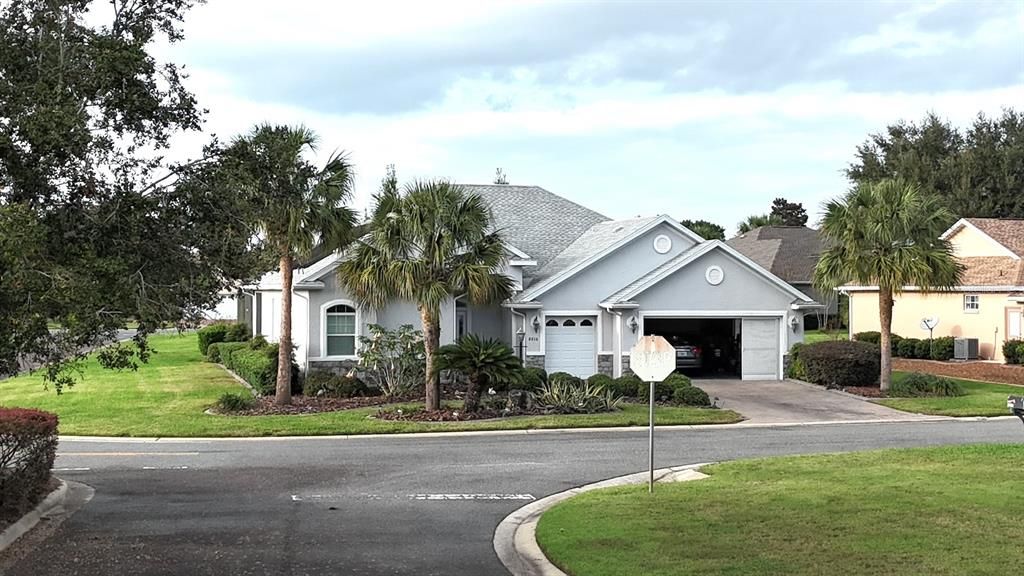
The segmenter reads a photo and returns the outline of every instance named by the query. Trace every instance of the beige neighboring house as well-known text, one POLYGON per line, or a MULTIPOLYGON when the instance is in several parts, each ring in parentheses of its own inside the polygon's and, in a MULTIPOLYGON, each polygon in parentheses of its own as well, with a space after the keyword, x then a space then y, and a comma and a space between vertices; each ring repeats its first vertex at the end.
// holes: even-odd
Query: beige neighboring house
MULTIPOLYGON (((946 336, 978 338, 981 359, 1003 360, 1002 345, 1008 339, 1021 338, 1024 299, 1024 220, 966 218, 960 220, 941 236, 951 242, 955 254, 965 268, 961 285, 948 292, 923 292, 914 287, 905 287, 903 293, 896 296, 893 314, 892 332, 904 337, 927 338, 929 333, 919 326, 924 317, 937 316, 940 322, 934 332, 935 337, 946 336)), ((877 287, 861 286, 845 286, 840 289, 849 295, 849 319, 850 333, 879 330, 879 308, 877 287)))

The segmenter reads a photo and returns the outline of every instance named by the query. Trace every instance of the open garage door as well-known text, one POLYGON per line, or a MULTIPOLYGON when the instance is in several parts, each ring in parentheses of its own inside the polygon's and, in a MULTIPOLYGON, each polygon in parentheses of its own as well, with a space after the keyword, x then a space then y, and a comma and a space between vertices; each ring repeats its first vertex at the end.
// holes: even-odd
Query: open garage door
POLYGON ((779 318, 743 318, 742 323, 742 378, 746 380, 778 380, 779 376, 780 336, 779 318))
POLYGON ((596 373, 597 338, 596 334, 595 317, 547 317, 545 324, 545 370, 550 374, 556 372, 565 372, 581 378, 587 378, 596 373))

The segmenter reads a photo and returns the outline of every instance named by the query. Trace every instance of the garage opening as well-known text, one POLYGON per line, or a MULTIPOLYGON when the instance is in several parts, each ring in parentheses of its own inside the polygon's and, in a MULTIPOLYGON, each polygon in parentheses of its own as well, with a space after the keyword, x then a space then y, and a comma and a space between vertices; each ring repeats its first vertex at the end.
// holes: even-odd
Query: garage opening
POLYGON ((742 366, 742 320, 737 318, 653 318, 649 317, 644 319, 644 335, 659 335, 665 338, 676 348, 677 353, 676 357, 677 371, 690 375, 702 377, 724 377, 735 378, 741 376, 742 366))

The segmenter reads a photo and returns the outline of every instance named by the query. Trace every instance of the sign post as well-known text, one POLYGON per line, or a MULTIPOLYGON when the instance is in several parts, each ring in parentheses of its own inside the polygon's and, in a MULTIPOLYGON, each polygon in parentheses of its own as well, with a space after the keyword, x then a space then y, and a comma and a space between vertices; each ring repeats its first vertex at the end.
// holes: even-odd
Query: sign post
POLYGON ((655 399, 655 383, 662 381, 675 370, 676 351, 662 336, 642 336, 631 350, 630 363, 630 369, 641 379, 649 382, 649 493, 653 493, 654 477, 654 435, 655 417, 654 413, 655 399))

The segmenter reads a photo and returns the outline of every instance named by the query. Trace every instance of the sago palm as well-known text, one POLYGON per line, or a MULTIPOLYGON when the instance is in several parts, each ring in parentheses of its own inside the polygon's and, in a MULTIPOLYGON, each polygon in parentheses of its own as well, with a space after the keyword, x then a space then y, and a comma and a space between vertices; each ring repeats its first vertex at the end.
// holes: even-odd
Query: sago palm
POLYGON ((438 372, 434 366, 439 345, 441 306, 451 304, 453 298, 463 295, 474 305, 494 304, 508 298, 512 291, 512 280, 500 272, 505 259, 505 248, 501 235, 493 229, 491 212, 481 198, 445 181, 414 182, 399 192, 392 176, 386 179, 382 190, 376 197, 369 231, 355 244, 350 257, 339 268, 340 282, 361 305, 379 310, 397 298, 417 303, 422 323, 426 361, 426 409, 436 411, 441 405, 438 372))
POLYGON ((899 180, 884 180, 879 182, 859 185, 842 198, 830 201, 825 206, 826 212, 821 224, 821 233, 826 247, 814 270, 814 282, 826 292, 848 283, 878 287, 881 341, 880 346, 881 362, 880 385, 883 390, 888 389, 891 382, 891 332, 894 297, 908 287, 924 290, 941 290, 957 286, 963 270, 953 255, 950 243, 939 237, 954 219, 953 215, 935 196, 924 193, 915 185, 899 180))
POLYGON ((314 133, 303 127, 260 125, 249 134, 233 141, 225 156, 240 186, 244 186, 252 206, 253 223, 260 232, 263 242, 278 261, 281 280, 282 302, 275 403, 288 405, 291 401, 292 309, 293 272, 296 259, 310 255, 315 245, 329 252, 350 242, 356 219, 356 213, 345 205, 352 196, 353 172, 348 160, 341 154, 333 154, 322 168, 318 168, 304 158, 304 154, 315 151, 317 139, 314 133))
POLYGON ((458 372, 466 377, 467 383, 463 410, 469 414, 477 411, 482 390, 493 384, 504 384, 520 382, 522 378, 522 366, 520 360, 506 344, 494 339, 481 339, 475 335, 470 334, 463 337, 456 343, 439 348, 435 370, 448 370, 458 372))

